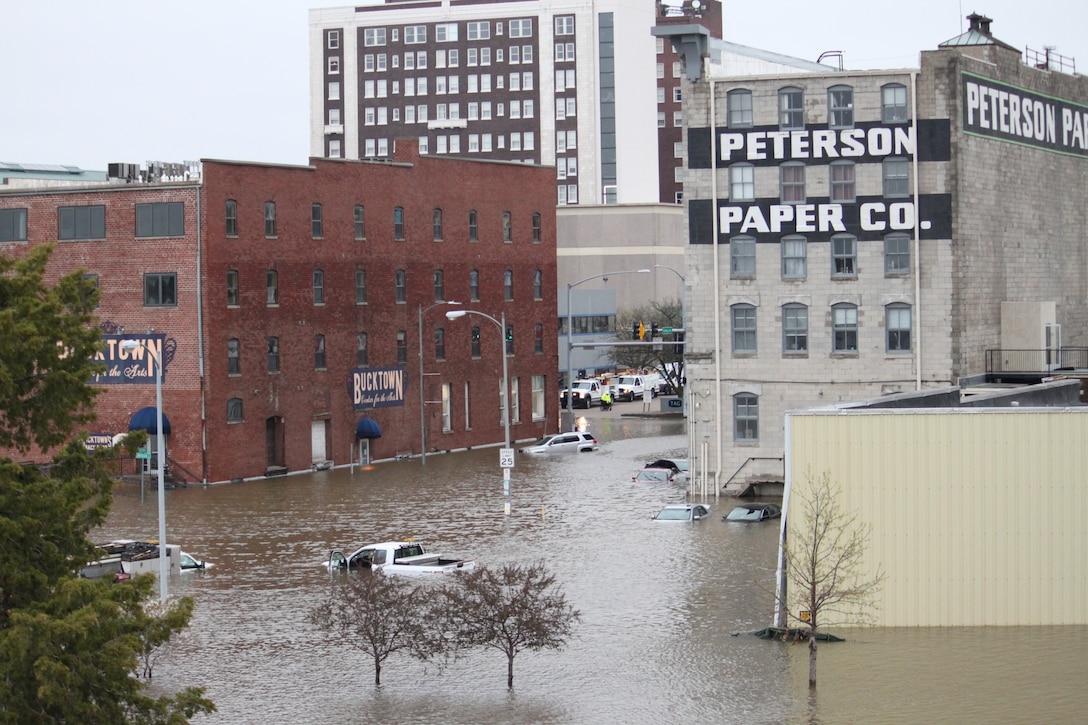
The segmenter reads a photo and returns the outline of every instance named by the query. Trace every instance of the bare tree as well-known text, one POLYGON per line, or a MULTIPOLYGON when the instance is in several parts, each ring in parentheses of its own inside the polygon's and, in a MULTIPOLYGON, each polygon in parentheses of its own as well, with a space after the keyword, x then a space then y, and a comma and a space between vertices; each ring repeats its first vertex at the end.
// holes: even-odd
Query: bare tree
POLYGON ((440 628, 426 615, 431 609, 439 589, 422 585, 413 585, 395 577, 362 570, 338 577, 326 599, 312 608, 308 614, 308 620, 325 631, 339 643, 346 643, 359 649, 373 658, 375 673, 375 685, 380 685, 382 665, 391 654, 403 651, 422 660, 439 653, 444 649, 440 628))
MULTIPOLYGON (((675 341, 662 341, 656 350, 654 345, 614 347, 611 358, 619 368, 654 369, 667 380, 678 394, 683 395, 684 361, 683 351, 677 353, 675 341)), ((647 330, 647 343, 652 326, 682 328, 684 324, 682 302, 673 298, 652 301, 643 306, 618 313, 616 323, 617 339, 623 341, 638 340, 632 331, 641 322, 647 330)))
POLYGON ((809 654, 809 687, 816 688, 817 641, 821 627, 833 624, 861 624, 871 619, 866 611, 884 581, 882 570, 870 577, 862 562, 872 527, 858 523, 856 515, 841 508, 839 488, 831 482, 830 474, 826 472, 814 480, 810 473, 807 491, 800 496, 798 511, 786 511, 787 518, 797 524, 787 527, 790 536, 783 542, 782 561, 784 578, 776 595, 781 618, 808 628, 809 654))
POLYGON ((456 621, 456 642, 461 647, 489 647, 505 653, 508 662, 507 685, 512 689, 514 678, 514 659, 518 653, 527 650, 562 649, 581 614, 568 604, 553 575, 539 563, 530 565, 505 565, 495 570, 483 567, 457 577, 457 581, 445 589, 452 621, 456 621))

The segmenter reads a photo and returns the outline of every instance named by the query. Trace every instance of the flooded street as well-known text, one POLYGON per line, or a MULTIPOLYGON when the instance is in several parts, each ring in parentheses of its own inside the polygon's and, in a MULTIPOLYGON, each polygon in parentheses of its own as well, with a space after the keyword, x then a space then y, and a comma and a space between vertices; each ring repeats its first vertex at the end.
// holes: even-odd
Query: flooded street
MULTIPOLYGON (((695 523, 650 521, 657 508, 687 499, 684 485, 632 483, 631 477, 646 462, 662 456, 686 457, 687 438, 681 420, 622 418, 589 419, 601 451, 537 459, 519 454, 511 485, 512 515, 505 516, 498 448, 429 457, 424 468, 418 459, 235 484, 167 491, 168 541, 214 564, 212 569, 172 576, 170 594, 189 594, 197 601, 192 625, 155 671, 156 688, 203 685, 220 712, 197 723, 611 723, 621 719, 628 725, 675 723, 862 723, 1079 722, 1088 706, 1087 627, 884 630, 835 630, 849 641, 820 646, 818 696, 807 689, 807 648, 732 634, 761 628, 770 622, 778 524, 723 523, 732 499, 711 500, 712 516, 695 523), (414 536, 438 552, 475 558, 483 565, 541 561, 557 574, 569 602, 583 613, 574 638, 562 652, 522 653, 515 661, 515 690, 506 690, 506 660, 498 651, 478 651, 442 670, 396 654, 383 666, 382 687, 374 687, 371 660, 348 646, 331 646, 305 619, 306 611, 326 592, 331 575, 320 566, 330 549, 414 536)), ((158 528, 155 492, 141 502, 139 487, 119 484, 110 521, 95 539, 154 537, 158 528)))

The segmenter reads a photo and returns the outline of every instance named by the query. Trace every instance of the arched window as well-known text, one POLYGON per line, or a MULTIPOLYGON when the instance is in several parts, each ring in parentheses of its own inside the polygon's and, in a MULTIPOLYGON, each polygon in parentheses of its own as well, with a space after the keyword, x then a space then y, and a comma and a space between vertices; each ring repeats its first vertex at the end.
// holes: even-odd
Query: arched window
POLYGON ((911 351, 911 336, 912 320, 911 307, 904 303, 895 303, 885 306, 886 350, 890 353, 911 351))
POLYGON ((883 123, 903 123, 908 120, 907 101, 907 90, 905 85, 897 83, 893 83, 882 86, 881 91, 881 115, 883 123))
POLYGON ((790 303, 783 306, 782 315, 783 351, 786 355, 808 353, 808 334, 809 326, 807 305, 790 303))
POLYGON ((228 375, 237 375, 241 374, 240 365, 240 341, 236 338, 232 338, 228 340, 227 349, 228 375))
POLYGON ((436 207, 433 211, 433 239, 440 242, 443 238, 443 229, 442 210, 436 207))
POLYGON ((753 126, 753 110, 752 91, 745 89, 737 89, 727 92, 728 126, 732 128, 746 128, 753 126))
POLYGON ((858 353, 858 325, 857 306, 847 303, 832 305, 833 353, 858 353))
POLYGON ((753 354, 757 352, 756 308, 749 304, 735 304, 731 308, 733 353, 753 354))
POLYGON ((512 301, 514 297, 513 274, 512 270, 507 269, 504 273, 504 297, 506 301, 512 301))
POLYGON ((801 130, 804 126, 804 101, 803 92, 800 88, 792 87, 787 87, 779 90, 778 94, 779 116, 779 125, 782 130, 801 130))
POLYGON ((363 205, 356 205, 354 208, 354 238, 357 240, 361 240, 365 239, 365 209, 363 205))
POLYGON ((225 206, 225 232, 227 236, 237 236, 238 232, 237 219, 237 202, 234 200, 227 200, 225 206))
POLYGON ((243 402, 241 398, 230 398, 227 402, 227 422, 241 422, 243 419, 243 402))
POLYGON ((852 128, 854 124, 853 88, 846 85, 836 85, 828 89, 828 119, 830 128, 835 129, 852 128))
POLYGON ((758 396, 750 393, 739 393, 733 396, 734 418, 734 441, 758 441, 758 396))

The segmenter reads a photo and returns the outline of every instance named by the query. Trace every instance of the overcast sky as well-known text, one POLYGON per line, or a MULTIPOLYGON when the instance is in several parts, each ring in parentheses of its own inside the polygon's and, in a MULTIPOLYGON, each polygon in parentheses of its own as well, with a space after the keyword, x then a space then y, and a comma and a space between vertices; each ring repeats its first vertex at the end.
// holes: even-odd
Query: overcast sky
MULTIPOLYGON (((340 5, 316 0, 188 0, 179 3, 148 0, 0 0, 0 161, 68 165, 104 170, 109 162, 181 161, 206 157, 303 164, 309 155, 308 82, 308 8, 340 5)), ((814 61, 823 51, 843 51, 848 69, 917 67, 919 54, 965 30, 964 16, 974 11, 992 18, 992 34, 1014 47, 1043 51, 1046 45, 1079 61, 1081 74, 1088 71, 1088 0, 918 0, 894 3, 878 0, 769 0, 764 2, 725 0, 725 39, 814 61)))

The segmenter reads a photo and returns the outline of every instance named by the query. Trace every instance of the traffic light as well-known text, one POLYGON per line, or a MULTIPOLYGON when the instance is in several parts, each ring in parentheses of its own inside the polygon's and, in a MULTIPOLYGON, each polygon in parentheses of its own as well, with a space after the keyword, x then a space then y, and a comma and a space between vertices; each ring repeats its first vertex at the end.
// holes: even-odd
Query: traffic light
POLYGON ((652 323, 651 330, 651 340, 656 339, 658 336, 659 331, 659 327, 657 323, 652 323))
POLYGON ((646 329, 644 324, 640 321, 637 328, 638 334, 638 340, 645 340, 646 329))
MULTIPOLYGON (((675 355, 682 356, 684 353, 684 344, 674 344, 674 349, 673 351, 675 355)), ((674 341, 678 343, 682 343, 684 339, 683 333, 676 333, 674 337, 674 341)))
POLYGON ((640 339, 640 330, 639 330, 641 323, 636 321, 637 322, 633 322, 632 331, 632 339, 640 339))

